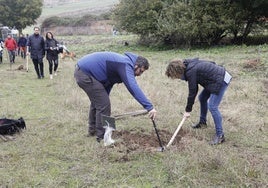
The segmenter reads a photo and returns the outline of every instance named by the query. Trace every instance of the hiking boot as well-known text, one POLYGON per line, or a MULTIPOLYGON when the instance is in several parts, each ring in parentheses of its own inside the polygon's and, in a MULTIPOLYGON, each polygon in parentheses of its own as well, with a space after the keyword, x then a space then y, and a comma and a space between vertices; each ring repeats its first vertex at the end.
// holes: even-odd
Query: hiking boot
POLYGON ((225 139, 224 135, 219 136, 215 135, 211 141, 208 143, 211 145, 215 145, 223 143, 225 140, 225 139))
POLYGON ((96 135, 96 131, 95 127, 91 127, 91 125, 88 129, 88 132, 87 137, 91 137, 96 135))
POLYGON ((202 128, 206 128, 207 126, 207 124, 202 122, 200 122, 192 126, 192 128, 197 129, 202 128))
POLYGON ((102 142, 100 141, 104 139, 100 137, 97 137, 96 140, 98 143, 102 142))
POLYGON ((88 131, 87 137, 91 137, 96 135, 94 134, 97 133, 93 130, 89 130, 91 131, 88 131))

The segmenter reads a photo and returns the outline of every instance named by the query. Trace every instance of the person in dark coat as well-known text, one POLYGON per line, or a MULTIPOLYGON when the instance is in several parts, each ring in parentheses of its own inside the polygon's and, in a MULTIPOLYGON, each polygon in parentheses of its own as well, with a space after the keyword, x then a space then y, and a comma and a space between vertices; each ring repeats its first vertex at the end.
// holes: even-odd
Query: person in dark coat
POLYGON ((225 141, 224 133, 222 126, 222 116, 218 108, 220 103, 227 88, 232 78, 232 76, 226 71, 224 67, 218 65, 214 62, 209 61, 205 60, 199 60, 199 57, 194 59, 176 60, 171 61, 168 65, 165 74, 169 77, 173 79, 179 79, 187 81, 189 90, 186 108, 185 109, 184 117, 190 117, 190 113, 195 100, 196 96, 198 92, 198 85, 200 85, 204 88, 199 95, 200 107, 200 121, 192 128, 197 128, 206 127, 208 108, 211 113, 214 121, 216 131, 215 135, 210 143, 212 145, 219 144, 225 141))
POLYGON ((35 69, 38 79, 44 78, 44 70, 43 59, 45 55, 45 43, 44 39, 40 34, 40 28, 38 27, 34 27, 34 34, 30 35, 27 42, 27 56, 30 53, 31 58, 34 65, 35 69))
POLYGON ((59 53, 58 41, 54 39, 53 34, 51 32, 47 32, 46 34, 45 49, 47 53, 46 52, 46 57, 49 63, 49 67, 50 79, 53 79, 53 72, 52 72, 54 69, 54 73, 55 77, 57 75, 58 61, 58 51, 59 53), (54 68, 53 70, 53 66, 54 64, 54 68))
POLYGON ((19 50, 18 48, 19 55, 21 55, 21 57, 25 59, 26 57, 26 48, 27 40, 22 33, 21 35, 20 33, 20 36, 18 40, 18 46, 19 50))
POLYGON ((74 74, 74 76, 79 87, 83 89, 88 96, 91 103, 89 109, 89 124, 88 135, 93 137, 96 133, 98 143, 103 138, 105 131, 102 125, 101 120, 101 115, 111 116, 111 105, 109 95, 112 88, 114 84, 123 82, 126 87, 131 94, 149 113, 149 118, 155 119, 156 111, 151 102, 147 98, 139 87, 136 81, 135 76, 139 76, 150 67, 147 59, 141 56, 128 52, 123 55, 113 52, 96 52, 87 55, 78 60, 74 74))

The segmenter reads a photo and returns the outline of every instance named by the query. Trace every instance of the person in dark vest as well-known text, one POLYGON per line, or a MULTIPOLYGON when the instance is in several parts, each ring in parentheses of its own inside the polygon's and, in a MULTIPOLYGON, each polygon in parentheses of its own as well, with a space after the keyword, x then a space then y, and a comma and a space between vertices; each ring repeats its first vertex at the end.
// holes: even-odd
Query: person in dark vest
POLYGON ((44 39, 40 34, 40 28, 38 27, 34 27, 34 34, 30 35, 27 42, 27 55, 31 54, 30 55, 30 56, 34 65, 34 66, 38 79, 44 78, 44 70, 43 59, 45 55, 45 43, 44 39))
POLYGON ((198 58, 193 58, 195 59, 176 60, 171 61, 168 65, 165 74, 169 77, 173 79, 179 79, 184 80, 188 82, 188 87, 189 91, 187 100, 187 104, 185 110, 184 117, 190 117, 190 113, 192 109, 196 96, 198 92, 198 85, 202 85, 203 89, 199 95, 200 109, 200 119, 198 123, 193 126, 193 128, 199 128, 206 127, 207 123, 207 115, 208 109, 211 113, 215 124, 216 133, 210 143, 212 145, 220 144, 225 141, 224 133, 222 126, 222 116, 218 108, 225 92, 232 78, 232 76, 226 71, 224 67, 218 65, 214 62, 206 60, 201 60, 198 58))
POLYGON ((59 44, 57 40, 55 39, 54 38, 52 33, 51 32, 47 32, 46 35, 45 47, 46 53, 46 57, 49 63, 49 67, 50 79, 53 79, 53 70, 55 76, 57 75, 58 61, 58 57, 59 49, 58 44, 59 44))

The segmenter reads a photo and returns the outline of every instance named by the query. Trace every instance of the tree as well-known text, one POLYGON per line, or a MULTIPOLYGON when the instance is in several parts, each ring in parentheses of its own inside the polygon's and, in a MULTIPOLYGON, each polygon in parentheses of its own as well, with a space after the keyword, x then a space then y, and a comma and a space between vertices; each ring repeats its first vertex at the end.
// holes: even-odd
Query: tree
POLYGON ((116 22, 117 22, 116 27, 126 31, 129 32, 134 33, 139 35, 144 39, 154 34, 157 29, 157 21, 162 8, 162 4, 161 0, 121 0, 119 4, 116 7, 113 12, 113 17, 116 22))
POLYGON ((225 36, 229 37, 233 35, 234 39, 240 37, 244 40, 251 32, 255 31, 256 26, 260 26, 260 20, 266 20, 268 12, 268 0, 120 0, 120 2, 114 11, 115 15, 114 18, 117 23, 117 27, 136 34, 140 35, 142 40, 146 38, 157 40, 158 43, 168 43, 176 46, 181 45, 187 45, 206 44, 211 45, 219 43, 225 36))
POLYGON ((36 23, 36 19, 41 15, 42 9, 42 0, 0 0, 0 12, 1 12, 0 16, 1 24, 12 27, 15 26, 20 32, 25 28, 28 26, 36 23))
POLYGON ((238 42, 240 43, 244 41, 250 33, 256 31, 258 27, 258 26, 262 26, 263 24, 267 26, 266 19, 268 16, 268 1, 266 0, 235 0, 231 1, 232 5, 229 14, 233 18, 232 23, 229 28, 232 33, 233 33, 234 37, 234 42, 238 42))
POLYGON ((175 44, 185 44, 189 46, 197 44, 209 44, 209 45, 218 43, 226 34, 225 32, 228 25, 228 21, 229 19, 226 15, 226 2, 221 1, 203 0, 188 1, 182 0, 175 0, 172 5, 167 5, 163 10, 161 16, 159 20, 159 24, 160 34, 164 35, 170 33, 169 40, 175 40, 175 44))

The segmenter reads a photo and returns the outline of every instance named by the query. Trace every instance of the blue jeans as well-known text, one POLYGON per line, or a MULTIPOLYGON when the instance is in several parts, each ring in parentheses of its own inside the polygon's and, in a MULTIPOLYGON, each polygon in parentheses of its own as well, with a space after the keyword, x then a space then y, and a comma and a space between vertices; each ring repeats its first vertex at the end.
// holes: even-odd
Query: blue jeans
POLYGON ((218 108, 221 101, 226 90, 228 86, 228 84, 227 84, 223 81, 222 87, 221 88, 218 94, 212 94, 207 90, 205 89, 200 93, 199 98, 201 108, 200 109, 200 122, 205 123, 207 119, 207 114, 208 108, 211 113, 214 121, 216 131, 216 135, 218 136, 222 136, 224 134, 222 126, 222 116, 218 108))

